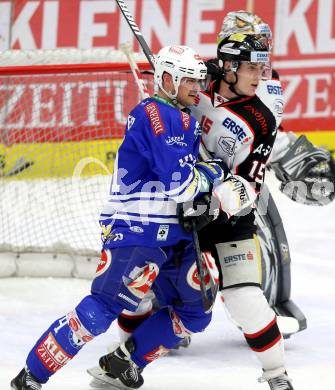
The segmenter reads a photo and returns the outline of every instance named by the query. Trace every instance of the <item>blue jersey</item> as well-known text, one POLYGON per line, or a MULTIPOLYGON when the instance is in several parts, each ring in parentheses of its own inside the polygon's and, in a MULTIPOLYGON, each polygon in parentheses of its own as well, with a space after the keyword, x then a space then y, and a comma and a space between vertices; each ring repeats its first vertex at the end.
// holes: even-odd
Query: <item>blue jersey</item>
POLYGON ((191 234, 185 232, 179 224, 177 214, 177 204, 183 202, 191 200, 199 193, 199 183, 197 172, 194 168, 198 155, 201 131, 197 120, 186 113, 158 98, 147 98, 135 107, 128 116, 124 140, 119 149, 114 166, 114 171, 109 199, 101 214, 102 237, 104 249, 122 246, 137 245, 155 247, 172 245, 183 239, 192 240, 191 234))

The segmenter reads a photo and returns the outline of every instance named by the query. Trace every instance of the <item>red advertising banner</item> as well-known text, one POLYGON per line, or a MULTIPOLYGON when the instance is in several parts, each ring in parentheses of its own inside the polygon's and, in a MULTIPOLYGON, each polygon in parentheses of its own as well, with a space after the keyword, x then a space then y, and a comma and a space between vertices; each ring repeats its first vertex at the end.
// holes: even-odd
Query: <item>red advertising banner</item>
MULTIPOLYGON (((0 76, 0 142, 8 146, 19 143, 68 142, 75 142, 119 138, 123 137, 127 115, 140 99, 139 92, 132 75, 128 72, 121 72, 111 66, 111 72, 99 72, 95 71, 75 73, 67 72, 51 74, 23 75, 0 76)), ((153 85, 151 81, 148 86, 151 93, 153 85)))
MULTIPOLYGON (((250 9, 264 19, 271 27, 274 35, 273 56, 273 65, 280 73, 285 89, 287 104, 285 110, 285 127, 296 131, 335 130, 335 0, 166 0, 128 0, 127 3, 150 47, 155 52, 165 45, 172 44, 185 44, 194 48, 204 57, 214 56, 216 51, 216 37, 226 13, 233 10, 250 9)), ((42 0, 38 1, 26 0, 0 0, 0 49, 12 48, 17 49, 46 49, 70 47, 91 48, 101 47, 115 49, 123 42, 131 40, 135 51, 140 50, 127 25, 122 18, 115 1, 107 0, 42 0)))

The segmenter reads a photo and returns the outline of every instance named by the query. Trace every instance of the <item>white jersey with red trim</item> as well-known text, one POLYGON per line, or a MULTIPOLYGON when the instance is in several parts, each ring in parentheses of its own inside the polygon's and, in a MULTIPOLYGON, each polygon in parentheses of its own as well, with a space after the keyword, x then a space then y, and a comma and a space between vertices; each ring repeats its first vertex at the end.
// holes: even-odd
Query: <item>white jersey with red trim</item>
POLYGON ((264 179, 265 165, 271 153, 276 134, 277 125, 275 117, 269 108, 257 96, 237 98, 229 101, 227 101, 217 93, 218 81, 214 81, 211 85, 209 90, 200 93, 196 105, 191 107, 192 115, 196 117, 202 127, 202 142, 213 158, 220 158, 226 163, 233 173, 241 176, 250 182, 255 182, 258 191, 264 179))
POLYGON ((277 127, 279 127, 281 123, 283 116, 285 102, 284 98, 283 91, 279 78, 276 76, 269 80, 262 80, 259 84, 256 93, 261 100, 270 110, 273 114, 276 120, 277 127))

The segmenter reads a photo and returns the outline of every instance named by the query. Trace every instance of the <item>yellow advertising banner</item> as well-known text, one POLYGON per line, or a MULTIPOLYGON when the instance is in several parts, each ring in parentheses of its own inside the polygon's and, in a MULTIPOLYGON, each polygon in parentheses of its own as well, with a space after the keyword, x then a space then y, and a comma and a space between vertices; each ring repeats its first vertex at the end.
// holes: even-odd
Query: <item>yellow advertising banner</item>
POLYGON ((26 179, 30 179, 70 177, 74 175, 87 176, 110 174, 113 170, 114 159, 122 139, 114 139, 110 140, 104 140, 73 142, 51 143, 37 143, 31 144, 23 143, 15 144, 9 147, 0 144, 0 177, 13 178, 17 180, 26 179))

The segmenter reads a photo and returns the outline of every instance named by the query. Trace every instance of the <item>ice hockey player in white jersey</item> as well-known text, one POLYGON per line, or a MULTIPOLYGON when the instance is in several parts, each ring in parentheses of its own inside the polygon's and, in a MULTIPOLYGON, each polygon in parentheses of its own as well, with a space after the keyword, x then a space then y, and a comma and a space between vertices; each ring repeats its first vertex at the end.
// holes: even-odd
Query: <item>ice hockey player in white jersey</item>
MULTIPOLYGON (((326 205, 334 199, 334 162, 332 156, 326 151, 313 145, 303 136, 298 137, 290 131, 283 131, 281 124, 285 103, 279 73, 272 69, 272 77, 259 83, 256 93, 272 112, 276 118, 278 130, 276 139, 269 162, 274 170, 278 179, 282 181, 281 190, 294 201, 310 205, 326 205), (294 181, 299 181, 305 185, 287 187, 286 183, 294 181)), ((224 19, 221 30, 218 35, 218 40, 234 33, 242 33, 259 36, 266 43, 270 50, 272 49, 272 32, 268 24, 255 14, 242 10, 228 13, 224 19)))
MULTIPOLYGON (((260 192, 264 180, 265 168, 273 147, 277 130, 276 118, 268 107, 257 97, 256 91, 262 78, 271 77, 270 54, 268 46, 258 36, 239 33, 234 33, 220 40, 218 45, 217 56, 220 76, 210 84, 206 91, 202 91, 196 104, 191 109, 192 113, 199 121, 203 130, 202 141, 209 155, 223 160, 232 172, 243 177, 255 186, 256 191, 260 192)), ((216 259, 220 269, 222 294, 226 308, 234 322, 240 325, 248 344, 260 361, 263 369, 261 381, 267 381, 272 390, 293 390, 291 381, 287 375, 284 360, 283 339, 278 327, 276 314, 270 307, 262 291, 261 258, 254 220, 254 212, 249 212, 238 216, 227 222, 219 219, 198 232, 202 250, 210 250, 216 259)))
MULTIPOLYGON (((217 67, 217 79, 209 86, 208 90, 200 93, 199 102, 192 111, 203 127, 203 142, 210 155, 215 158, 222 158, 234 172, 255 183, 257 189, 261 189, 266 165, 273 148, 273 135, 265 126, 275 122, 274 132, 280 124, 284 104, 279 78, 262 75, 257 81, 255 59, 251 60, 252 53, 248 62, 243 49, 248 46, 247 41, 252 37, 263 43, 269 50, 271 45, 265 33, 267 29, 263 24, 253 25, 253 33, 247 33, 251 26, 241 22, 246 18, 234 19, 235 15, 229 14, 228 21, 234 20, 236 29, 226 25, 220 35, 217 59, 211 64, 217 67), (251 97, 252 87, 257 95, 251 97)), ((200 232, 201 249, 210 249, 210 239, 214 245, 211 249, 221 264, 222 292, 226 307, 232 318, 242 329, 250 348, 254 350, 262 365, 263 373, 261 380, 268 381, 270 389, 293 389, 292 384, 286 373, 283 357, 282 342, 275 319, 267 322, 275 314, 268 306, 260 289, 261 283, 257 282, 256 269, 253 278, 242 259, 252 259, 255 254, 247 244, 253 231, 250 216, 243 216, 219 228, 216 221, 200 232)), ((308 178, 304 199, 298 191, 295 199, 309 203, 328 203, 334 198, 334 171, 329 153, 317 149, 304 138, 294 142, 294 138, 284 133, 278 143, 277 151, 273 155, 273 162, 277 163, 276 172, 283 181, 308 178), (287 175, 290 167, 290 173, 298 172, 293 166, 301 167, 300 161, 304 158, 306 164, 305 177, 299 172, 299 176, 287 175), (314 182, 321 183, 318 193, 310 191, 314 182), (287 145, 292 145, 293 152, 288 153, 287 145), (299 148, 305 152, 297 157, 299 148), (291 156, 292 161, 287 163, 285 173, 285 164, 291 156)), ((305 320, 302 314, 289 299, 290 286, 285 281, 287 290, 273 302, 279 306, 275 309, 285 309, 281 314, 294 316, 297 312, 301 320, 305 320), (287 301, 292 304, 286 306, 287 301)), ((284 274, 279 274, 279 278, 289 277, 289 268, 284 274)), ((269 70, 265 64, 263 71, 269 70)))
MULTIPOLYGON (((256 94, 271 111, 275 117, 278 130, 272 152, 268 161, 267 168, 271 167, 281 182, 280 190, 295 201, 310 205, 326 205, 334 199, 334 192, 335 170, 333 158, 328 151, 316 147, 309 142, 305 136, 296 137, 292 132, 283 131, 281 124, 285 104, 283 91, 278 73, 272 68, 272 77, 259 82, 256 94)), ((258 232, 262 243, 264 268, 266 273, 272 275, 270 284, 265 277, 263 286, 266 297, 277 314, 296 319, 297 325, 296 330, 302 330, 306 328, 306 320, 303 314, 290 298, 291 290, 290 259, 289 246, 281 219, 275 204, 269 193, 269 204, 265 216, 257 213, 257 223, 261 222, 267 224, 269 229, 272 233, 272 237, 267 237, 266 231, 259 228, 258 232), (274 248, 271 252, 266 248, 274 248), (281 249, 285 247, 285 252, 281 249)), ((271 50, 272 46, 272 33, 269 25, 256 15, 242 10, 228 13, 224 19, 221 30, 218 35, 218 41, 234 33, 240 33, 258 36, 271 50)), ((220 77, 220 71, 217 67, 217 58, 207 63, 215 78, 216 69, 218 69, 218 77, 220 77)), ((286 336, 290 335, 291 330, 283 325, 286 336)))

